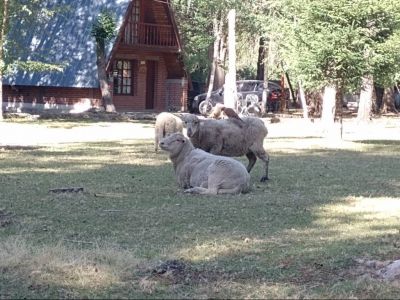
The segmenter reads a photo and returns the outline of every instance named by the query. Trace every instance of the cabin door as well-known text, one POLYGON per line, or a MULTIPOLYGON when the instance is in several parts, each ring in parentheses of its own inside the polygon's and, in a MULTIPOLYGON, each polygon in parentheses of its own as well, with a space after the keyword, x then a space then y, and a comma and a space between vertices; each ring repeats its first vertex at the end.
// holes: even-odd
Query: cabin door
POLYGON ((146 85, 146 104, 145 108, 148 109, 154 109, 155 104, 156 86, 156 73, 157 65, 156 61, 148 61, 146 62, 147 66, 146 85))

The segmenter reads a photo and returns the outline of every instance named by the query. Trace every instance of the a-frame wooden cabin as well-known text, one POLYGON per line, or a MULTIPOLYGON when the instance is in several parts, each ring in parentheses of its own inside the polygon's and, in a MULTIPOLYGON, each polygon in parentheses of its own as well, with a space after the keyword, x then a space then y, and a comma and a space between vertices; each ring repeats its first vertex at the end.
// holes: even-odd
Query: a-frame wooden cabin
POLYGON ((110 1, 94 0, 88 1, 75 0, 66 1, 69 8, 53 18, 44 28, 35 28, 25 42, 34 51, 29 54, 29 58, 43 57, 46 52, 48 61, 65 63, 66 67, 62 73, 39 73, 19 72, 5 79, 3 88, 4 110, 17 108, 34 109, 48 108, 72 111, 80 111, 95 106, 101 106, 101 97, 97 75, 96 58, 94 39, 90 34, 91 25, 101 10, 106 9, 115 13, 118 21, 118 35, 108 47, 107 72, 112 91, 113 101, 117 111, 147 111, 186 110, 187 94, 187 77, 181 57, 181 44, 171 5, 169 0, 114 0, 110 1))

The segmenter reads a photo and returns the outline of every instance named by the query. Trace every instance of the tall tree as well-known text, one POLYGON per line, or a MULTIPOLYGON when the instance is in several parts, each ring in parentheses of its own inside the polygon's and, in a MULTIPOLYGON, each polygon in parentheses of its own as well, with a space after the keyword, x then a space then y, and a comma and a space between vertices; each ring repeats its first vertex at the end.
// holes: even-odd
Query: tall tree
POLYGON ((107 112, 115 112, 116 110, 112 98, 106 70, 106 44, 115 36, 116 26, 114 19, 110 12, 106 11, 102 11, 97 18, 93 24, 92 28, 91 33, 94 38, 96 42, 96 49, 97 61, 96 59, 98 77, 99 81, 103 104, 107 112))

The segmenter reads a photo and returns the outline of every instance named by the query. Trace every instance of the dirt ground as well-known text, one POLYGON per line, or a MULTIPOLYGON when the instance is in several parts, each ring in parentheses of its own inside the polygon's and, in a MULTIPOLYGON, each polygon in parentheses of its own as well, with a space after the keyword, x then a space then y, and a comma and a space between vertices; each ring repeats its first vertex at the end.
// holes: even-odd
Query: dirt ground
MULTIPOLYGON (((4 121, 0 123, 0 145, 38 146, 41 145, 54 145, 62 143, 106 141, 113 141, 137 139, 154 139, 154 123, 136 122, 116 122, 76 123, 68 128, 61 126, 55 127, 47 126, 51 123, 42 124, 4 121)), ((383 117, 371 120, 368 124, 358 124, 355 119, 343 119, 342 139, 345 141, 364 140, 400 140, 400 117, 394 117, 386 118, 383 117)), ((327 133, 323 129, 321 122, 318 118, 313 122, 308 122, 301 118, 280 118, 280 122, 276 123, 271 123, 269 118, 264 119, 269 132, 267 138, 292 137, 300 138, 303 137, 327 137, 327 133)), ((340 139, 340 123, 335 123, 331 128, 329 135, 340 139)))

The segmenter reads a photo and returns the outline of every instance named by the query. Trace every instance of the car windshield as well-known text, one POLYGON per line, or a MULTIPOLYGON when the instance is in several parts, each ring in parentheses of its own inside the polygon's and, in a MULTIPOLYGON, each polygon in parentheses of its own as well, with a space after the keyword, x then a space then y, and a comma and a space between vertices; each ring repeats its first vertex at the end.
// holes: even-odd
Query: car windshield
POLYGON ((280 90, 280 86, 277 85, 273 83, 269 83, 268 85, 268 89, 271 91, 280 90))
POLYGON ((257 82, 253 82, 249 81, 250 82, 237 82, 237 90, 238 92, 255 91, 258 83, 257 82))

